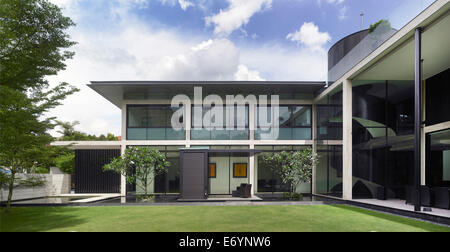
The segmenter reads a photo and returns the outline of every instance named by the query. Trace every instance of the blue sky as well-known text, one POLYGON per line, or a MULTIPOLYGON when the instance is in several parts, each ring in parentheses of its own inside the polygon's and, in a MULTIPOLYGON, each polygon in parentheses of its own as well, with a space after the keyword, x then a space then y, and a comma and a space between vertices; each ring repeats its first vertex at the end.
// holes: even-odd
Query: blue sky
MULTIPOLYGON (((409 20, 418 14, 420 10, 432 3, 430 0, 303 0, 272 0, 269 7, 253 14, 247 23, 235 30, 229 37, 232 41, 242 43, 264 43, 277 41, 286 44, 290 43, 285 39, 286 35, 297 29, 305 22, 314 22, 321 30, 329 33, 332 39, 330 45, 339 39, 360 29, 360 13, 364 12, 364 29, 381 19, 389 19, 393 24, 395 28, 400 28, 409 20), (257 39, 251 38, 256 33, 257 39), (245 33, 250 36, 245 37, 245 33)), ((87 11, 81 20, 77 20, 78 26, 84 27, 94 30, 112 28, 120 18, 127 18, 127 16, 118 17, 114 20, 111 19, 110 9, 115 7, 117 2, 129 2, 131 7, 127 14, 136 16, 144 23, 157 29, 177 29, 180 33, 201 35, 206 37, 213 36, 214 26, 205 26, 205 17, 212 16, 229 7, 231 0, 189 0, 193 5, 183 9, 176 0, 131 0, 127 1, 93 0, 52 0, 56 2, 77 2, 78 8, 87 11), (95 11, 95 15, 89 14, 95 11)))
POLYGON ((72 39, 79 43, 72 49, 76 54, 73 60, 67 61, 68 69, 48 79, 53 83, 66 81, 80 88, 81 92, 67 99, 64 105, 51 113, 61 119, 67 121, 80 121, 79 130, 97 134, 110 132, 120 135, 120 110, 85 86, 89 81, 122 80, 278 80, 318 81, 326 80, 327 50, 338 40, 360 29, 360 12, 364 13, 364 28, 381 19, 389 19, 394 27, 399 29, 434 1, 431 0, 49 0, 65 9, 64 13, 72 18, 78 25, 69 30, 72 39))

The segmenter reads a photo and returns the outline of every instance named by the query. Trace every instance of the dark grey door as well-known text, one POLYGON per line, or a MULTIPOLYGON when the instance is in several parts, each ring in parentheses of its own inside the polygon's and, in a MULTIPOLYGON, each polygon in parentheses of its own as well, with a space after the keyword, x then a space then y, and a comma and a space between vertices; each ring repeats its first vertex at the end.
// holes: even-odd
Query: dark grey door
POLYGON ((182 166, 181 167, 181 198, 190 200, 205 199, 207 196, 207 172, 206 168, 207 162, 207 152, 183 152, 180 157, 182 166))

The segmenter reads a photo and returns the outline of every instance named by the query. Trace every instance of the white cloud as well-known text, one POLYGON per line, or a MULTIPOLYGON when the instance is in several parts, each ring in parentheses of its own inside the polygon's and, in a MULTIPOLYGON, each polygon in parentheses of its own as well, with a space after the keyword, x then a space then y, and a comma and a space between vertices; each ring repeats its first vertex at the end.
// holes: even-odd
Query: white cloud
POLYGON ((241 63, 254 69, 257 69, 260 75, 270 80, 283 81, 324 81, 327 77, 327 51, 313 51, 306 48, 297 48, 295 51, 289 48, 278 44, 267 44, 263 46, 241 49, 241 63))
POLYGON ((158 0, 163 4, 167 4, 171 6, 175 6, 178 3, 181 9, 185 10, 189 7, 193 7, 194 5, 194 3, 188 0, 158 0))
POLYGON ((186 0, 178 0, 179 3, 181 8, 184 10, 185 10, 189 7, 195 5, 191 2, 186 0))
POLYGON ((183 80, 187 81, 226 80, 232 80, 238 68, 240 55, 238 50, 231 41, 224 39, 212 40, 205 41, 191 48, 189 52, 183 54, 179 54, 175 56, 167 56, 153 66, 149 74, 151 79, 160 80, 183 80))
POLYGON ((296 42, 305 46, 313 51, 324 51, 324 46, 327 42, 332 41, 330 35, 326 32, 320 32, 318 27, 312 22, 305 22, 298 31, 293 33, 289 33, 286 38, 291 41, 296 42))
POLYGON ((347 7, 345 6, 341 7, 339 10, 338 19, 343 20, 347 18, 347 7))
POLYGON ((240 65, 238 66, 238 70, 234 75, 234 79, 238 81, 265 81, 265 79, 261 78, 260 73, 257 71, 252 71, 247 68, 248 67, 244 65, 240 65))
POLYGON ((344 0, 327 0, 327 3, 334 4, 340 4, 344 2, 344 0))
POLYGON ((110 31, 92 31, 77 27, 70 32, 71 38, 79 43, 72 50, 76 52, 74 59, 68 61, 66 70, 48 78, 52 85, 64 81, 76 86, 82 91, 67 98, 62 105, 51 112, 51 116, 55 116, 59 119, 65 121, 81 121, 76 129, 92 134, 105 134, 109 132, 121 135, 120 110, 98 94, 85 85, 91 81, 156 80, 262 80, 257 71, 250 70, 241 63, 240 51, 231 41, 226 39, 206 40, 200 37, 191 36, 187 37, 181 35, 175 30, 154 30, 146 24, 141 23, 133 18, 122 19, 118 27, 110 31))
MULTIPOLYGON (((343 20, 347 18, 347 13, 348 9, 347 6, 344 5, 345 0, 326 0, 326 3, 333 5, 337 8, 338 15, 337 16, 339 20, 343 20)), ((322 6, 322 0, 317 0, 318 5, 321 6, 322 6)))
MULTIPOLYGON (((65 121, 81 121, 77 129, 90 134, 105 134, 109 132, 121 135, 121 120, 120 109, 86 86, 90 81, 153 80, 266 80, 326 80, 326 52, 310 50, 306 47, 291 49, 276 44, 238 48, 233 42, 227 39, 212 39, 194 34, 185 35, 176 29, 159 30, 141 21, 131 13, 129 2, 125 4, 120 0, 116 0, 114 5, 107 12, 112 17, 106 21, 115 27, 110 29, 94 30, 83 23, 71 29, 70 34, 73 40, 79 43, 73 48, 76 53, 75 58, 67 62, 68 68, 55 76, 49 77, 49 82, 53 84, 64 81, 77 86, 82 91, 66 99, 63 105, 52 111, 51 115, 65 121)), ((96 10, 80 9, 76 0, 72 0, 73 9, 69 10, 83 20, 88 16, 93 15, 96 10)), ((146 4, 137 0, 136 4, 146 4)))
POLYGON ((252 16, 257 13, 263 10, 269 9, 271 8, 272 0, 227 0, 229 4, 228 8, 225 10, 221 10, 218 14, 204 18, 207 26, 213 25, 215 26, 214 33, 216 34, 228 36, 229 34, 247 24, 252 16))

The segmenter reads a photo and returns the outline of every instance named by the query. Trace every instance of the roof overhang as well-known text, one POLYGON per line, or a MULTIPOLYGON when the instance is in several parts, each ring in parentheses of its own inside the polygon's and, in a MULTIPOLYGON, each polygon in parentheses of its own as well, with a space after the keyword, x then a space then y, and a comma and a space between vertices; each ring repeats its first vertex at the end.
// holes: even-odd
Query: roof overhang
POLYGON ((140 100, 158 99, 159 100, 171 100, 175 95, 183 94, 193 98, 194 87, 202 87, 203 95, 216 94, 221 96, 228 95, 236 95, 240 94, 244 95, 255 94, 253 95, 290 94, 310 94, 312 100, 315 93, 325 86, 326 82, 275 82, 229 81, 203 82, 181 81, 124 81, 102 82, 93 81, 88 86, 121 109, 126 100, 139 100, 132 97, 138 95, 140 100))
MULTIPOLYGON (((427 79, 437 74, 446 70, 450 67, 450 10, 443 15, 424 28, 422 34, 422 48, 423 70, 423 78, 427 79)), ((359 74, 355 76, 354 80, 414 80, 415 44, 414 35, 410 35, 412 36, 393 51, 359 74)))

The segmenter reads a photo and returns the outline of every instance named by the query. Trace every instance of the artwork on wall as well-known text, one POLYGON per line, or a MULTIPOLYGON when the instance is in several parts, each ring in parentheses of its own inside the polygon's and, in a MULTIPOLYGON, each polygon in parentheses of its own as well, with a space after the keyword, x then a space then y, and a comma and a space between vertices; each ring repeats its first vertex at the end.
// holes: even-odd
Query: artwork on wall
POLYGON ((216 178, 216 163, 209 163, 209 178, 216 178))
POLYGON ((247 178, 247 163, 234 163, 233 166, 233 177, 236 178, 247 178))

